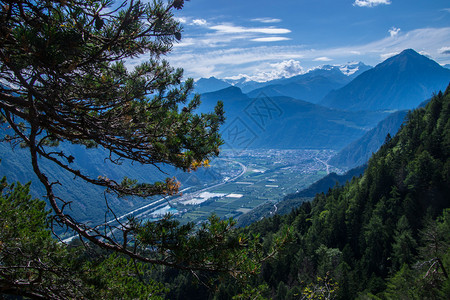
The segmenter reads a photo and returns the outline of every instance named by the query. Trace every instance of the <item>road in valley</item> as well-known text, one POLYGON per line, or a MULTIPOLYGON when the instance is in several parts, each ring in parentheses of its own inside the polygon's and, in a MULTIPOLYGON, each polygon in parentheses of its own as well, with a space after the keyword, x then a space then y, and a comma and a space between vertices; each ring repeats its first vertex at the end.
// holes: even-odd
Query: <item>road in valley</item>
MULTIPOLYGON (((151 213, 168 205, 169 204, 170 197, 164 197, 159 199, 155 200, 148 204, 125 214, 113 219, 112 219, 105 223, 98 226, 99 227, 107 225, 123 220, 128 217, 135 215, 136 217, 138 218, 151 213), (145 210, 147 211, 140 213, 136 215, 135 213, 145 210)), ((241 172, 234 177, 227 180, 199 190, 192 193, 181 196, 177 201, 182 201, 188 197, 195 197, 199 195, 199 194, 237 180, 247 172, 247 167, 243 164, 239 162, 230 159, 218 158, 218 160, 222 160, 232 162, 238 164, 241 168, 241 172)), ((74 238, 78 237, 78 234, 70 237, 63 240, 64 243, 70 243, 74 238)), ((193 187, 188 187, 188 188, 181 190, 182 194, 193 187)))
POLYGON ((329 157, 327 161, 324 161, 318 158, 314 158, 314 159, 323 164, 326 166, 326 170, 327 174, 330 174, 330 169, 331 165, 328 164, 328 160, 330 159, 329 157))

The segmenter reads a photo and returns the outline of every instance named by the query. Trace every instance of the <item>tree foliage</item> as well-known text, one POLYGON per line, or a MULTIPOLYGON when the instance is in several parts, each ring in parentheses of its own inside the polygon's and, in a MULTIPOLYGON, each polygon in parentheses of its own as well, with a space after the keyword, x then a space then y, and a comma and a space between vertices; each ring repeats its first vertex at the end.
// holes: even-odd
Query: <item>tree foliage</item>
POLYGON ((157 298, 164 295, 165 290, 162 285, 149 279, 149 267, 143 264, 115 254, 97 252, 92 245, 68 247, 54 239, 49 228, 49 211, 45 210, 46 202, 36 199, 32 199, 29 193, 30 184, 25 185, 17 184, 8 185, 4 177, 0 183, 0 294, 10 294, 35 299, 82 299, 101 298, 105 299, 118 298, 157 298))
POLYGON ((142 183, 128 177, 119 182, 101 174, 97 177, 92 177, 73 167, 74 155, 53 148, 60 143, 70 143, 106 149, 109 154, 105 159, 119 165, 125 160, 158 167, 164 163, 187 172, 208 164, 209 159, 219 154, 219 147, 222 143, 218 129, 225 119, 220 101, 213 112, 199 115, 195 111, 201 103, 198 94, 188 101, 193 85, 192 78, 182 82, 182 70, 173 68, 161 57, 170 51, 174 42, 180 39, 182 28, 174 17, 174 11, 183 7, 184 1, 153 1, 147 4, 134 0, 116 3, 110 0, 69 1, 51 0, 38 1, 21 0, 17 1, 0 1, 0 121, 10 127, 4 140, 28 149, 31 159, 31 167, 46 191, 46 198, 52 209, 52 224, 59 224, 73 230, 81 238, 108 251, 124 254, 130 259, 193 271, 220 271, 239 278, 258 271, 257 259, 261 259, 258 240, 233 233, 234 220, 220 220, 213 216, 198 229, 192 224, 181 225, 169 215, 155 223, 141 221, 133 218, 123 221, 93 225, 79 222, 69 211, 70 203, 56 194, 54 187, 61 183, 49 179, 51 174, 45 174, 40 166, 40 159, 45 159, 76 177, 103 188, 116 197, 132 196, 147 197, 158 195, 173 195, 179 192, 179 184, 173 177, 161 182, 142 183), (128 67, 132 59, 145 56, 149 59, 133 68, 128 67))
POLYGON ((77 294, 79 280, 65 282, 63 274, 67 271, 60 262, 64 260, 67 253, 51 237, 50 231, 46 230, 47 220, 47 212, 45 212, 45 202, 34 200, 28 195, 29 185, 23 186, 19 184, 8 186, 4 177, 1 182, 0 213, 0 293, 16 293, 16 291, 25 296, 46 296, 52 297, 59 294, 69 297, 72 289, 77 294), (41 287, 39 283, 43 283, 41 287))

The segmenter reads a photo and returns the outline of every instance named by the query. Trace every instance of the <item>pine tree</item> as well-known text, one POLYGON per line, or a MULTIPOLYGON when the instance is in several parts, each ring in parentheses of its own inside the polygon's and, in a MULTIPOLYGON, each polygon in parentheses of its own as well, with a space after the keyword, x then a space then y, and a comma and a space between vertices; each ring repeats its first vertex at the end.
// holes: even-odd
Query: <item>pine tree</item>
POLYGON ((45 202, 37 199, 32 199, 30 195, 30 184, 23 185, 19 183, 8 185, 4 177, 0 182, 0 295, 6 294, 21 296, 33 299, 76 299, 147 298, 160 299, 165 291, 163 285, 149 279, 141 280, 142 277, 148 277, 148 266, 115 254, 104 253, 93 258, 92 254, 88 255, 92 249, 80 245, 68 247, 54 239, 48 226, 49 216, 45 202))
POLYGON ((69 1, 55 0, 0 1, 0 121, 7 124, 13 132, 4 138, 15 145, 19 144, 28 149, 32 163, 31 167, 46 191, 46 198, 53 211, 53 222, 69 228, 82 238, 109 251, 118 252, 140 261, 188 270, 222 271, 237 276, 246 270, 255 271, 257 267, 246 254, 254 245, 244 236, 230 235, 235 221, 223 221, 213 216, 198 229, 192 224, 182 225, 169 217, 155 223, 143 222, 132 218, 123 222, 101 224, 97 226, 78 222, 68 209, 69 203, 57 195, 54 188, 59 182, 50 180, 41 168, 40 159, 46 159, 75 177, 102 188, 116 196, 150 197, 156 195, 173 195, 178 193, 179 183, 171 177, 162 182, 141 183, 127 177, 118 182, 105 176, 92 177, 73 167, 72 163, 78 157, 53 148, 60 143, 70 143, 106 149, 110 156, 104 158, 120 165, 124 160, 157 167, 161 164, 167 164, 188 172, 208 164, 209 159, 219 154, 219 147, 222 143, 218 129, 224 120, 222 104, 218 103, 214 112, 199 115, 194 112, 201 102, 198 95, 187 101, 194 85, 192 78, 182 82, 182 70, 173 68, 161 57, 170 51, 174 42, 180 39, 182 29, 172 12, 183 7, 184 0, 154 1, 146 4, 134 0, 115 3, 111 0, 69 1), (127 61, 145 54, 149 59, 130 70, 126 66, 127 61))

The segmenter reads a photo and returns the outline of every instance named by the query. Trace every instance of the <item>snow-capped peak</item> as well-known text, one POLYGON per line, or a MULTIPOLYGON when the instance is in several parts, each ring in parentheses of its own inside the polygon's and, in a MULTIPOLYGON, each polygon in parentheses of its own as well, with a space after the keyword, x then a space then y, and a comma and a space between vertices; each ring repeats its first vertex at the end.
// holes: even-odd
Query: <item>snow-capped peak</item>
POLYGON ((366 65, 361 62, 351 62, 344 65, 339 66, 340 71, 344 74, 348 76, 350 76, 354 74, 360 70, 362 66, 363 67, 367 67, 366 65))
POLYGON ((334 70, 338 70, 342 73, 347 76, 352 76, 356 74, 354 73, 361 73, 373 67, 371 67, 361 62, 351 62, 344 64, 326 65, 322 65, 312 69, 310 71, 319 69, 322 70, 330 71, 334 70))

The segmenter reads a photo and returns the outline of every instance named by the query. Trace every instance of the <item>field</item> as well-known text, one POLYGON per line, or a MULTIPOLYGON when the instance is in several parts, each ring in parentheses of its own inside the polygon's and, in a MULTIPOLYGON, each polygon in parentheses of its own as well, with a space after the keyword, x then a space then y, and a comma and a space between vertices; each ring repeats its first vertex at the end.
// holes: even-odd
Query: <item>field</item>
MULTIPOLYGON (((222 153, 221 158, 211 162, 211 167, 207 174, 212 177, 208 179, 208 184, 201 183, 191 187, 183 196, 170 199, 162 206, 148 211, 140 215, 147 218, 156 219, 169 210, 178 219, 183 223, 190 222, 199 223, 204 221, 213 213, 222 218, 232 218, 236 219, 263 204, 269 202, 277 203, 286 195, 305 188, 328 173, 341 171, 328 165, 327 161, 334 155, 334 151, 326 150, 245 150, 238 153, 230 151, 222 153)), ((191 176, 197 176, 193 172, 191 176)))

